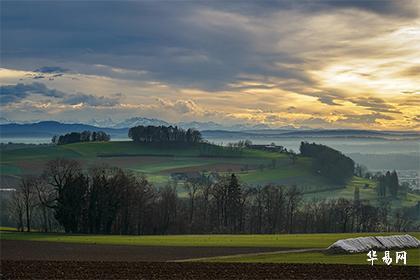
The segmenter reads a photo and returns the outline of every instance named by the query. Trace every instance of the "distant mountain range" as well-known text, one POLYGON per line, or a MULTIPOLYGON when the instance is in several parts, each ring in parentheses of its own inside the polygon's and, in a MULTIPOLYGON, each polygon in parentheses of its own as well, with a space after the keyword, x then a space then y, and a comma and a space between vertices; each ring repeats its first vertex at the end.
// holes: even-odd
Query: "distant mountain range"
POLYGON ((222 125, 211 121, 207 122, 200 122, 196 121, 188 122, 170 123, 159 119, 140 117, 133 117, 120 122, 115 122, 110 119, 98 121, 94 119, 87 123, 94 126, 102 127, 117 128, 127 128, 136 126, 141 125, 148 126, 146 125, 160 126, 164 126, 175 125, 182 128, 186 129, 190 128, 194 128, 201 131, 204 130, 220 130, 239 131, 251 129, 266 129, 270 128, 267 125, 261 124, 256 125, 248 124, 222 125))
POLYGON ((71 132, 79 132, 87 130, 94 131, 101 130, 109 134, 113 137, 127 137, 128 128, 117 129, 115 128, 106 128, 98 127, 90 125, 82 124, 70 124, 62 123, 55 121, 42 121, 42 122, 23 124, 12 123, 0 125, 0 136, 2 137, 15 138, 13 137, 32 138, 47 137, 51 137, 55 135, 59 135, 71 132))
MULTIPOLYGON (((261 124, 256 125, 252 124, 243 124, 227 125, 223 125, 213 122, 200 122, 196 121, 188 122, 170 123, 166 121, 158 119, 152 118, 138 117, 134 117, 118 122, 114 122, 111 118, 100 120, 93 119, 83 124, 84 125, 89 125, 94 127, 101 128, 123 129, 132 127, 140 125, 149 126, 147 125, 158 126, 167 126, 171 125, 181 127, 185 129, 194 128, 201 131, 206 130, 220 130, 237 131, 257 129, 266 129, 270 128, 267 125, 261 124)), ((50 123, 50 121, 17 122, 1 117, 0 122, 1 125, 10 124, 23 124, 50 123)), ((66 122, 61 124, 67 124, 66 122)))
MULTIPOLYGON (((194 128, 201 131, 205 139, 247 139, 302 138, 357 138, 386 139, 397 140, 401 139, 420 140, 420 132, 358 130, 346 129, 306 129, 290 127, 271 129, 264 125, 239 124, 231 126, 227 126, 212 122, 184 122, 172 124, 183 128, 194 128)), ((115 124, 111 119, 104 121, 97 121, 93 120, 88 124, 75 123, 71 124, 54 121, 45 121, 30 123, 14 123, 4 118, 0 118, 0 136, 4 138, 33 138, 50 137, 71 132, 80 132, 85 130, 96 131, 101 130, 111 135, 112 138, 127 138, 128 128, 140 125, 152 125, 157 126, 162 125, 167 126, 171 124, 165 121, 157 119, 138 117, 134 117, 115 124)))
POLYGON ((138 117, 132 117, 134 118, 130 118, 118 123, 113 124, 115 125, 111 125, 108 127, 117 128, 129 128, 141 125, 146 126, 167 126, 171 125, 167 122, 162 120, 150 118, 138 117))
POLYGON ((0 124, 6 124, 11 123, 13 122, 7 119, 8 118, 0 117, 0 118, 0 124))
POLYGON ((351 138, 374 139, 397 140, 420 140, 420 132, 387 131, 356 130, 346 129, 307 129, 303 130, 297 129, 263 129, 261 130, 228 131, 220 130, 206 130, 202 131, 203 137, 207 139, 248 139, 252 140, 263 139, 270 141, 270 139, 287 138, 299 138, 303 139, 316 138, 345 138, 349 139, 351 138))

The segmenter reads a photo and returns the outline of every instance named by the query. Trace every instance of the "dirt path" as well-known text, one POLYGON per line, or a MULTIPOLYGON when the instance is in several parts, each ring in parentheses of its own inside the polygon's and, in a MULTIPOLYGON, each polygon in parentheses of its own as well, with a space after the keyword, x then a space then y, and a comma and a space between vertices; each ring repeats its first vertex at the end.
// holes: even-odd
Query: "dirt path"
MULTIPOLYGON (((314 248, 310 248, 308 249, 298 249, 275 251, 268 252, 248 253, 230 255, 216 256, 219 259, 223 259, 235 257, 236 258, 240 258, 250 256, 272 255, 291 253, 295 253, 314 252, 320 252, 324 251, 324 249, 314 248)), ((203 258, 194 258, 190 259, 174 260, 176 262, 186 262, 205 261, 213 258, 215 257, 205 257, 203 258)))
POLYGON ((148 279, 152 280, 161 279, 169 280, 192 279, 206 280, 211 279, 226 280, 239 279, 243 280, 270 279, 383 279, 389 280, 394 279, 419 279, 420 267, 392 266, 344 265, 298 264, 247 264, 241 263, 237 264, 217 263, 173 263, 127 262, 101 262, 49 261, 13 261, 1 260, 1 279, 148 279))

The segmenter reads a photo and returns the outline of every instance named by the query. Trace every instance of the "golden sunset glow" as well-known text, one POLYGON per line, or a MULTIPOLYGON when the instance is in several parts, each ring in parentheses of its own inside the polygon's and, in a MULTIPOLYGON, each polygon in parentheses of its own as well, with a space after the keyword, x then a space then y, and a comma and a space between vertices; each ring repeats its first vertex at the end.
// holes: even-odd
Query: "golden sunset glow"
POLYGON ((20 57, 7 56, 0 70, 1 86, 28 85, 9 89, 25 91, 20 98, 5 96, 1 109, 8 118, 19 119, 25 111, 27 117, 32 119, 51 118, 79 121, 95 118, 104 118, 110 114, 119 120, 135 115, 178 121, 195 120, 228 123, 261 123, 273 127, 288 126, 322 128, 362 128, 398 130, 419 130, 420 86, 420 22, 416 6, 396 6, 388 12, 365 9, 359 5, 322 11, 320 3, 313 12, 303 6, 297 9, 269 11, 264 16, 233 10, 223 10, 213 7, 201 7, 189 10, 182 18, 174 16, 174 22, 189 29, 192 35, 174 39, 170 45, 159 41, 169 31, 165 29, 153 31, 150 36, 160 44, 141 52, 142 41, 134 41, 107 51, 82 49, 75 45, 74 60, 58 59, 53 56, 29 57, 27 67, 20 57), (44 65, 59 65, 62 72, 50 68, 34 70, 44 65))

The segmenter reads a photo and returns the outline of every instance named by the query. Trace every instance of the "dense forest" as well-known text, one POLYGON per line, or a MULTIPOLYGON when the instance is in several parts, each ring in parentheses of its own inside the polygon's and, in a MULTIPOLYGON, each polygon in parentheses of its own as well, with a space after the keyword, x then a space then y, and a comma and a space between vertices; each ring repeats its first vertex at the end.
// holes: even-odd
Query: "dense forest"
POLYGON ((133 141, 138 142, 169 143, 167 142, 190 143, 198 143, 202 141, 202 137, 200 132, 194 129, 188 128, 190 129, 185 130, 176 126, 137 126, 129 129, 128 135, 133 141))
POLYGON ((377 176, 378 183, 377 193, 378 191, 378 196, 383 197, 391 196, 393 197, 397 197, 400 187, 398 177, 396 171, 391 172, 387 171, 384 175, 381 175, 377 176))
POLYGON ((342 153, 327 146, 318 144, 305 142, 301 142, 300 149, 300 155, 314 158, 313 159, 313 164, 312 165, 313 171, 327 178, 331 181, 335 183, 342 184, 346 183, 350 179, 351 179, 355 172, 355 165, 354 161, 350 158, 342 154, 342 153))
POLYGON ((100 166, 84 171, 78 161, 61 159, 49 161, 41 177, 25 177, 17 187, 9 204, 8 209, 18 228, 30 230, 34 225, 43 231, 62 230, 73 233, 136 234, 236 233, 359 232, 419 230, 416 219, 420 213, 420 205, 391 211, 385 200, 376 207, 360 199, 359 188, 355 189, 353 200, 340 199, 313 201, 305 201, 298 186, 289 187, 273 185, 254 187, 245 187, 237 178, 235 174, 226 175, 208 174, 201 173, 200 177, 188 180, 182 186, 187 195, 179 198, 176 183, 170 183, 165 187, 158 189, 151 185, 145 177, 135 175, 118 168, 100 166))
POLYGON ((110 135, 102 131, 84 131, 80 133, 78 132, 73 132, 62 135, 57 135, 53 136, 52 140, 51 140, 53 144, 57 144, 58 145, 74 143, 83 142, 105 141, 110 141, 111 138, 110 135))

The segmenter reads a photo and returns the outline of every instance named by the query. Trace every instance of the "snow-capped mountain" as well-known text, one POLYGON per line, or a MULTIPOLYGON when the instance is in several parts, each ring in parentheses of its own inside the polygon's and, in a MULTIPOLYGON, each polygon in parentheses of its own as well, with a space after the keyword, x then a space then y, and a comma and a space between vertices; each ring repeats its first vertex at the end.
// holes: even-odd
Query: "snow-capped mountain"
MULTIPOLYGON (((141 117, 135 117, 127 119, 117 122, 110 117, 106 119, 92 119, 86 122, 74 122, 60 121, 61 123, 66 124, 71 124, 78 123, 93 126, 99 128, 121 129, 125 128, 129 128, 140 125, 147 126, 149 125, 154 126, 167 126, 171 125, 180 127, 185 129, 192 128, 196 129, 200 131, 211 130, 242 131, 257 130, 273 129, 265 124, 258 124, 242 123, 230 125, 225 125, 221 124, 211 121, 203 122, 197 121, 185 122, 171 123, 160 119, 141 117)), ((21 124, 41 122, 39 120, 35 121, 19 122, 8 119, 4 117, 0 117, 0 124, 5 124, 16 123, 21 124)))
POLYGON ((200 122, 195 121, 191 122, 181 122, 176 125, 184 129, 193 128, 197 130, 223 130, 227 129, 227 127, 217 123, 213 122, 200 122))
POLYGON ((146 126, 150 125, 153 126, 167 126, 171 125, 171 124, 165 121, 157 119, 140 117, 133 117, 113 125, 112 128, 130 128, 132 127, 141 125, 146 126))
POLYGON ((112 127, 116 125, 114 121, 109 117, 109 118, 101 120, 93 119, 86 123, 87 124, 98 127, 112 127))
POLYGON ((150 125, 153 126, 170 126, 168 125, 177 126, 186 129, 190 128, 194 128, 201 131, 206 130, 226 130, 237 131, 257 129, 265 129, 270 128, 266 125, 262 124, 255 125, 253 124, 247 124, 223 125, 212 121, 204 122, 197 121, 185 122, 171 123, 160 119, 141 117, 134 117, 119 122, 115 122, 110 118, 103 120, 99 120, 93 119, 87 124, 99 127, 118 128, 128 128, 141 125, 146 126, 150 125))
POLYGON ((247 124, 237 124, 227 127, 227 130, 234 131, 252 130, 267 129, 271 128, 268 125, 264 124, 256 124, 258 125, 251 124, 245 123, 247 124))
POLYGON ((12 123, 14 122, 6 118, 2 117, 0 117, 0 124, 7 124, 12 123))
POLYGON ((213 122, 212 121, 208 122, 200 122, 195 121, 191 122, 181 122, 177 124, 179 126, 185 129, 190 128, 194 128, 201 131, 208 130, 222 130, 237 131, 250 130, 269 129, 270 127, 264 124, 257 124, 257 125, 245 123, 245 124, 224 125, 213 122))
POLYGON ((0 125, 9 124, 29 124, 39 122, 41 121, 37 119, 22 121, 14 120, 3 117, 0 117, 0 125))

